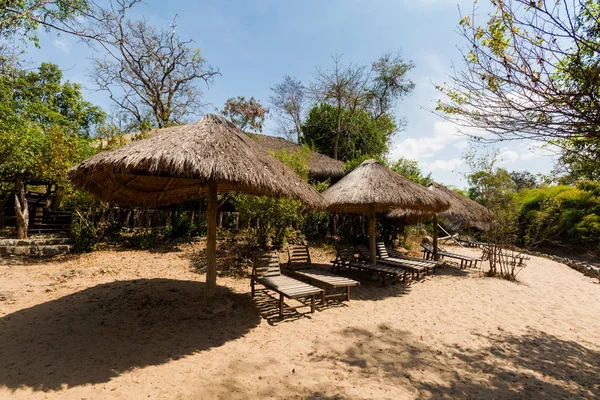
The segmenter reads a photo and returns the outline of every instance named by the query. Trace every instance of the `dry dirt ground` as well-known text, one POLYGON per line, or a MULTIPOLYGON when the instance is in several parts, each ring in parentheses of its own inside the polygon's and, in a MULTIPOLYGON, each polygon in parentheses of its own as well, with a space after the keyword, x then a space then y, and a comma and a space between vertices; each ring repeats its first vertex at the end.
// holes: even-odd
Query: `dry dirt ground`
MULTIPOLYGON (((204 243, 194 243, 166 253, 147 251, 102 251, 35 263, 0 259, 0 399, 241 399, 274 398, 381 399, 553 399, 600 398, 600 284, 567 267, 546 259, 532 257, 517 283, 482 277, 478 270, 460 270, 449 267, 419 282, 384 286, 366 276, 358 276, 362 286, 354 289, 350 303, 331 302, 311 315, 307 308, 287 309, 284 320, 277 320, 277 300, 263 292, 251 298, 248 277, 221 276, 214 312, 202 306, 203 276, 195 267, 202 264, 204 243)), ((313 259, 326 265, 333 257, 326 250, 312 249, 313 259)), ((221 251, 220 266, 226 269, 237 250, 221 251)), ((478 250, 452 248, 458 252, 478 256, 478 250)))

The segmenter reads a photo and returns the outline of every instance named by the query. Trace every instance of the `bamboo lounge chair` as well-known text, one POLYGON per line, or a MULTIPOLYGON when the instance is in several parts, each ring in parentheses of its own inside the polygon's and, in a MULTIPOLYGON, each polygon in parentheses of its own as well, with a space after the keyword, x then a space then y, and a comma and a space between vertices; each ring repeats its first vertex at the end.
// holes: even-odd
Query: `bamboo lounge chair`
POLYGON ((348 268, 348 272, 351 273, 352 268, 361 271, 375 272, 382 277, 382 283, 385 288, 386 277, 388 276, 392 277, 394 283, 397 281, 399 276, 403 274, 403 281, 406 281, 406 270, 402 270, 398 268, 378 264, 374 265, 363 261, 359 261, 355 259, 353 250, 349 248, 343 248, 336 246, 337 254, 336 259, 332 262, 332 268, 337 268, 337 272, 339 273, 341 268, 348 268))
POLYGON ((348 302, 350 299, 350 287, 360 285, 360 282, 347 278, 329 274, 319 269, 313 267, 308 246, 304 245, 293 245, 287 247, 288 255, 288 261, 287 270, 292 274, 300 279, 308 281, 324 290, 321 295, 321 302, 324 306, 326 298, 330 298, 343 296, 348 302), (333 289, 339 288, 345 288, 344 293, 326 293, 333 289))
POLYGON ((426 260, 419 258, 409 257, 399 253, 392 249, 388 249, 383 242, 377 242, 377 248, 378 256, 383 260, 389 260, 391 261, 398 260, 398 262, 404 263, 418 267, 425 268, 425 272, 428 274, 431 272, 435 273, 435 270, 440 267, 442 263, 438 261, 430 260, 426 260))
POLYGON ((311 313, 315 312, 315 296, 322 294, 323 290, 303 282, 281 274, 277 252, 262 252, 254 255, 254 259, 251 280, 251 294, 254 298, 255 292, 255 286, 258 282, 266 288, 279 294, 279 317, 283 318, 284 297, 292 299, 311 297, 311 313))
MULTIPOLYGON (((438 246, 438 255, 443 258, 445 257, 460 260, 460 268, 473 267, 477 268, 477 262, 481 260, 475 258, 454 253, 449 252, 443 249, 438 246)), ((433 254, 434 250, 432 246, 426 243, 422 243, 424 257, 423 258, 428 260, 433 258, 433 254)))
MULTIPOLYGON (((417 266, 410 262, 405 262, 399 259, 392 259, 387 255, 387 251, 384 252, 385 254, 383 258, 381 254, 380 249, 376 249, 378 250, 378 256, 377 263, 396 268, 399 268, 404 270, 410 272, 413 279, 415 274, 419 280, 421 273, 427 273, 427 269, 422 266, 417 266)), ((356 246, 357 247, 362 257, 368 257, 369 251, 367 247, 363 245, 356 246)))

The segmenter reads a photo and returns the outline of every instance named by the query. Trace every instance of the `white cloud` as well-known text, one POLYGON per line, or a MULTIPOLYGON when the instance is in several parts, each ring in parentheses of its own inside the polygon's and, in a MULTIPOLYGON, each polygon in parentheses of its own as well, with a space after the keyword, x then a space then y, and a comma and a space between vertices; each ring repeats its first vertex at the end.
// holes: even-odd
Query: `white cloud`
POLYGON ((450 145, 461 140, 464 136, 459 134, 455 125, 448 121, 438 121, 434 123, 433 136, 419 137, 412 137, 403 140, 394 146, 389 157, 394 160, 402 157, 419 160, 428 159, 433 157, 439 152, 443 150, 450 145))
POLYGON ((430 162, 426 162, 428 161, 422 163, 422 168, 427 172, 443 171, 448 172, 456 172, 459 167, 465 166, 465 160, 460 158, 454 158, 449 160, 437 160, 430 162))
POLYGON ((71 45, 67 38, 59 38, 54 40, 54 47, 62 51, 67 54, 70 53, 71 47, 71 45))

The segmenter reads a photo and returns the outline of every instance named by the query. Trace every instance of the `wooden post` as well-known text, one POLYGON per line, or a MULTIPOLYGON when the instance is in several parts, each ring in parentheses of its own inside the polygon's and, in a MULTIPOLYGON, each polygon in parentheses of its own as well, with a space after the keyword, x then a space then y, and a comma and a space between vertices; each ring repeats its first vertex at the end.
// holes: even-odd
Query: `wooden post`
POLYGON ((438 248, 438 221, 437 214, 433 214, 433 258, 435 261, 439 261, 438 248))
POLYGON ((213 298, 214 298, 216 290, 216 236, 217 214, 217 186, 216 182, 208 182, 208 199, 207 222, 207 263, 206 282, 204 296, 205 303, 210 303, 213 298))
POLYGON ((376 216, 375 210, 372 206, 369 216, 369 239, 370 261, 372 265, 376 265, 376 224, 375 226, 376 216))

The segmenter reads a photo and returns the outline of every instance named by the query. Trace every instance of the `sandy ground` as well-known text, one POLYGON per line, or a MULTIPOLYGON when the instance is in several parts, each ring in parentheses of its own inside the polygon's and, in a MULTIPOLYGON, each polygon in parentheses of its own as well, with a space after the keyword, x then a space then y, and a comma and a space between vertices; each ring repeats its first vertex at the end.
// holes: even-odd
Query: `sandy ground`
MULTIPOLYGON (((517 283, 482 277, 478 271, 449 268, 416 283, 385 286, 361 276, 362 285, 353 290, 351 303, 330 303, 312 315, 306 307, 287 311, 284 320, 277 320, 277 301, 264 292, 251 299, 248 278, 221 276, 215 316, 202 305, 203 276, 193 268, 201 261, 202 242, 165 253, 142 251, 105 251, 32 264, 0 259, 0 399, 253 399, 257 398, 398 399, 563 399, 600 398, 600 284, 554 261, 532 257, 517 283)), ((326 264, 332 258, 325 251, 313 250, 313 259, 326 264)), ((478 250, 452 248, 465 254, 478 255, 478 250)))

